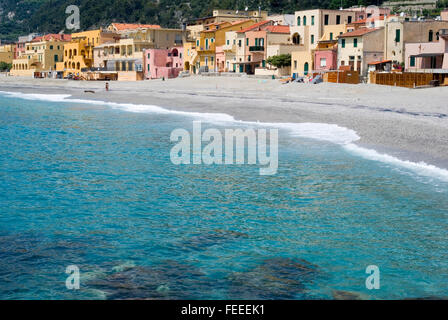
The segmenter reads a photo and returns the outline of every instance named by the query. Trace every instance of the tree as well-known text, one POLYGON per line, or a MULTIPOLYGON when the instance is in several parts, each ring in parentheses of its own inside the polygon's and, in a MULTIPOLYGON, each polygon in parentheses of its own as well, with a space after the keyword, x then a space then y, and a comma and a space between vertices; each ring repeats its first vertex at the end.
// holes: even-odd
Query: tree
POLYGON ((1 62, 0 63, 0 71, 3 72, 9 72, 11 69, 12 68, 12 64, 11 63, 1 62))
POLYGON ((267 59, 267 63, 275 67, 280 68, 284 67, 291 66, 291 54, 284 54, 280 55, 272 56, 267 59))

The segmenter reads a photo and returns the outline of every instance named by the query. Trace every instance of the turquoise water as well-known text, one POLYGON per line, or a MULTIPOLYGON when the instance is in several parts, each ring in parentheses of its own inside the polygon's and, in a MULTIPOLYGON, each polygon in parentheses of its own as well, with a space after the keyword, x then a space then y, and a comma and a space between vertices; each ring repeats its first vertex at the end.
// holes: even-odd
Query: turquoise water
MULTIPOLYGON (((176 128, 192 129, 192 116, 152 112, 129 112, 103 105, 27 100, 0 96, 0 299, 112 299, 135 298, 186 299, 331 299, 335 290, 348 291, 367 299, 396 299, 448 296, 448 183, 435 177, 421 176, 405 168, 358 157, 336 144, 291 136, 287 130, 280 130, 278 175, 259 176, 259 166, 174 166, 170 160, 170 132, 176 128), (367 265, 378 265, 381 273, 381 289, 368 291, 365 286, 367 265), (76 291, 67 290, 65 268, 77 264, 81 273, 81 289, 76 291)), ((202 124, 223 129, 224 124, 202 124)), ((242 124, 225 124, 229 126, 246 126, 242 124)))

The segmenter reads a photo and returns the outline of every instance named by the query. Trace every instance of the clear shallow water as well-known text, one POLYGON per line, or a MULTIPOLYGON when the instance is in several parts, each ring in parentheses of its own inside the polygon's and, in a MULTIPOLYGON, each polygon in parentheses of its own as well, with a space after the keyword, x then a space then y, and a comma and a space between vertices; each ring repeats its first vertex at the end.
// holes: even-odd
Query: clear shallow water
POLYGON ((170 160, 170 132, 177 127, 191 130, 193 117, 151 112, 128 112, 101 105, 24 100, 0 96, 0 299, 120 299, 125 298, 248 299, 307 299, 332 298, 334 290, 350 291, 369 299, 398 299, 448 295, 448 257, 448 183, 434 177, 420 176, 407 168, 361 158, 336 144, 291 136, 287 130, 280 131, 279 170, 277 176, 259 176, 259 166, 173 166, 170 160), (81 270, 81 290, 75 292, 65 289, 65 267, 76 264, 81 270), (374 264, 381 268, 381 290, 370 291, 365 288, 366 266, 374 264))

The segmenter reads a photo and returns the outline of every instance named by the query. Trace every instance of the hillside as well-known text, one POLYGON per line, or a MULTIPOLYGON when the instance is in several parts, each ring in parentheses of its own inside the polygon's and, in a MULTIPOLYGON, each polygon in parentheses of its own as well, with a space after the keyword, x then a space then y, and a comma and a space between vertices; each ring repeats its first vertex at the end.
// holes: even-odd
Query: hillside
MULTIPOLYGON (((179 27, 183 21, 211 14, 213 8, 223 8, 244 10, 246 6, 251 10, 256 10, 260 6, 262 10, 267 10, 272 13, 292 13, 297 10, 316 8, 328 8, 335 9, 340 7, 341 0, 18 0, 0 0, 0 39, 7 40, 15 40, 18 35, 36 31, 57 33, 64 30, 66 17, 65 10, 68 5, 79 5, 81 17, 81 26, 83 30, 107 25, 111 22, 133 22, 157 24, 167 27, 179 27)), ((343 7, 361 4, 365 5, 382 3, 380 0, 342 0, 343 7)))

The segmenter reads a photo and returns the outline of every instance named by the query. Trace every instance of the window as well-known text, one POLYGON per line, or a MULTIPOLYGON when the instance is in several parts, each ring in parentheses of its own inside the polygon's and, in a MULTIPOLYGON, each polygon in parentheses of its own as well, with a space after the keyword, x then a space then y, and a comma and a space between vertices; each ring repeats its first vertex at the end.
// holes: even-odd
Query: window
POLYGON ((226 43, 228 45, 230 45, 230 40, 227 40, 226 43))
POLYGON ((58 55, 54 55, 54 60, 55 62, 59 62, 59 58, 58 55))
POLYGON ((322 68, 327 66, 326 62, 326 58, 321 58, 320 61, 320 67, 322 68))
POLYGON ((50 50, 53 50, 53 45, 50 45, 50 50))
POLYGON ((315 16, 311 16, 311 25, 313 25, 314 27, 315 23, 315 16))
POLYGON ((353 45, 355 48, 358 47, 358 39, 356 38, 354 38, 353 43, 353 45))
POLYGON ((345 48, 345 44, 346 40, 344 38, 343 40, 342 38, 341 43, 342 48, 345 48))
POLYGON ((241 49, 242 44, 242 40, 239 40, 238 45, 241 49))
POLYGON ((333 39, 333 33, 330 33, 330 41, 334 40, 333 39))
POLYGON ((411 56, 410 59, 410 67, 415 67, 416 63, 416 59, 415 56, 411 56))
POLYGON ((198 41, 197 39, 196 46, 199 47, 200 43, 199 39, 198 41))
POLYGON ((433 41, 433 30, 429 30, 429 34, 428 41, 431 42, 433 41))
POLYGON ((401 38, 400 40, 401 36, 401 31, 400 29, 396 29, 395 43, 396 42, 400 42, 401 38))
POLYGON ((307 20, 305 19, 307 19, 305 15, 303 18, 303 25, 306 26, 307 20))
POLYGON ((324 17, 324 25, 329 25, 329 16, 327 13, 324 17))
POLYGON ((294 69, 297 69, 297 60, 294 60, 294 69))
POLYGON ((249 38, 246 38, 246 46, 249 46, 249 38))
POLYGON ((251 60, 251 55, 249 55, 248 58, 248 62, 252 61, 251 60))
POLYGON ((311 35, 311 44, 314 44, 314 35, 311 35))
POLYGON ((348 16, 348 24, 352 23, 352 16, 348 16))
POLYGON ((297 19, 297 25, 300 26, 301 24, 301 19, 300 15, 297 19))
POLYGON ((336 17, 336 23, 337 25, 341 24, 341 17, 342 16, 338 15, 336 17))

